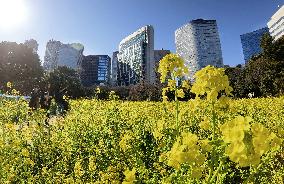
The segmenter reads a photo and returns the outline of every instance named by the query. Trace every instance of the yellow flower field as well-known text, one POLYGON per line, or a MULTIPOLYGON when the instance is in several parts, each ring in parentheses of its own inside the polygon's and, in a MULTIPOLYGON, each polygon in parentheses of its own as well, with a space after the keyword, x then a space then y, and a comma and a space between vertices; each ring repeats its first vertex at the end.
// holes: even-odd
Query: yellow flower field
POLYGON ((232 89, 229 85, 228 77, 224 75, 224 70, 208 66, 196 73, 196 80, 191 89, 197 97, 187 102, 181 102, 177 99, 183 95, 182 90, 175 81, 177 76, 181 76, 183 71, 174 69, 183 65, 182 61, 175 62, 176 55, 171 55, 161 63, 174 62, 169 69, 165 63, 160 69, 165 80, 168 71, 174 72, 166 90, 175 91, 175 101, 169 103, 165 97, 163 102, 134 102, 113 100, 109 101, 89 100, 85 99, 69 101, 71 108, 64 117, 54 116, 46 121, 46 112, 40 110, 31 112, 26 101, 16 101, 0 98, 0 183, 122 183, 126 184, 137 183, 259 183, 284 183, 284 97, 246 99, 234 100, 230 98, 232 89))
POLYGON ((197 99, 186 102, 179 102, 179 130, 176 129, 176 119, 175 102, 128 102, 116 101, 76 100, 70 101, 72 110, 64 117, 55 117, 50 120, 48 125, 44 123, 45 115, 43 111, 30 112, 26 102, 0 99, 0 119, 1 123, 0 136, 0 183, 17 183, 27 181, 33 183, 139 183, 209 183, 252 182, 256 183, 283 182, 284 156, 283 152, 284 124, 284 97, 274 98, 246 99, 242 100, 229 100, 228 105, 217 102, 215 106, 216 112, 216 144, 212 138, 212 108, 207 101, 197 99))

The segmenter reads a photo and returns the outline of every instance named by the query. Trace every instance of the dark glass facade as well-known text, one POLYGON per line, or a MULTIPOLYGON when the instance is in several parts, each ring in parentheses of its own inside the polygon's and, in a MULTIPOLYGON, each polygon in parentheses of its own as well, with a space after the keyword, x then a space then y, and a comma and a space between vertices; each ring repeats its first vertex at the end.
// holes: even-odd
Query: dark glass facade
POLYGON ((262 50, 260 46, 262 37, 265 33, 269 33, 269 29, 266 27, 252 32, 241 35, 241 40, 243 51, 245 63, 246 63, 255 55, 260 54, 262 50))
POLYGON ((84 56, 84 57, 81 63, 79 63, 79 71, 81 82, 83 86, 88 87, 100 85, 104 85, 108 84, 109 80, 110 70, 111 58, 107 55, 91 55, 87 56, 84 56))

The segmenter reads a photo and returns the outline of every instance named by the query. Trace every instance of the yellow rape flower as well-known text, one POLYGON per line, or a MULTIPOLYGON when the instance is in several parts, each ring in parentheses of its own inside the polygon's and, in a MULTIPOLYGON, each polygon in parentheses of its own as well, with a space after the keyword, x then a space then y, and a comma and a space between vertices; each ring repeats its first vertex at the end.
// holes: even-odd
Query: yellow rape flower
POLYGON ((236 162, 237 163, 243 158, 241 157, 246 157, 246 155, 245 144, 241 141, 237 141, 232 143, 226 147, 226 153, 232 161, 236 162))
POLYGON ((205 130, 209 130, 210 128, 210 121, 208 117, 205 117, 203 121, 201 121, 199 125, 200 127, 201 128, 205 130))
POLYGON ((129 134, 131 133, 125 133, 122 138, 120 142, 119 143, 120 148, 125 152, 128 148, 130 148, 129 142, 133 137, 129 134))
POLYGON ((220 68, 216 68, 212 66, 208 66, 198 71, 194 76, 196 80, 191 89, 191 92, 195 93, 197 97, 201 95, 203 95, 207 94, 207 100, 213 101, 217 100, 218 94, 220 92, 224 91, 227 96, 230 96, 233 89, 229 86, 229 80, 227 76, 225 74, 224 69, 220 68))
POLYGON ((168 86, 170 90, 174 90, 174 89, 176 86, 176 80, 170 79, 168 81, 168 86))
POLYGON ((283 141, 282 139, 278 137, 273 133, 271 133, 270 137, 271 141, 270 146, 271 144, 271 147, 275 148, 279 148, 281 145, 283 141))
POLYGON ((193 166, 192 169, 191 173, 192 177, 193 178, 200 179, 202 177, 204 169, 204 167, 198 166, 193 166))
POLYGON ((188 70, 184 63, 183 59, 176 54, 167 54, 161 61, 160 59, 158 71, 161 75, 161 79, 160 77, 161 82, 165 82, 169 74, 172 74, 173 78, 180 77, 188 73, 188 70))
POLYGON ((135 179, 135 175, 136 171, 134 167, 132 170, 128 170, 124 171, 125 178, 123 182, 121 183, 124 184, 130 184, 134 183, 135 179))
POLYGON ((189 81, 184 80, 183 82, 182 80, 182 87, 188 90, 189 88, 190 90, 190 86, 189 81))
POLYGON ((84 172, 84 170, 83 170, 81 165, 81 161, 77 161, 75 164, 74 169, 74 173, 76 177, 81 178, 79 177, 83 176, 84 172))
POLYGON ((247 117, 237 116, 236 118, 222 125, 221 125, 220 129, 223 135, 223 138, 224 142, 229 143, 237 141, 241 141, 244 139, 245 133, 244 131, 248 131, 250 129, 250 125, 249 122, 253 120, 249 117, 247 117))
POLYGON ((21 152, 24 157, 29 157, 29 151, 25 148, 21 150, 23 151, 21 152))
POLYGON ((91 156, 89 159, 89 170, 92 172, 96 170, 96 165, 95 160, 96 160, 95 156, 91 156))
POLYGON ((177 92, 177 97, 184 98, 185 97, 185 93, 184 93, 183 89, 178 89, 177 92))
POLYGON ((207 140, 201 140, 200 139, 199 144, 201 148, 201 149, 207 152, 210 152, 212 149, 212 144, 211 146, 209 140, 205 139, 207 140))
POLYGON ((12 83, 11 82, 7 82, 6 86, 8 87, 6 88, 12 88, 12 83))
POLYGON ((187 146, 192 147, 196 145, 197 145, 198 139, 197 135, 187 132, 182 132, 181 136, 182 138, 182 143, 187 146))

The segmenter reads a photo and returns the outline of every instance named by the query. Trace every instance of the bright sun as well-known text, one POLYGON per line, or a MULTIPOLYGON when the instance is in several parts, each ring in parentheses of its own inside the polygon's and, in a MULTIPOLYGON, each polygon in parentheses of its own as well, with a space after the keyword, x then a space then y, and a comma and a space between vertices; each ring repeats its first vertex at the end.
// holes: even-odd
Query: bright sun
POLYGON ((27 12, 27 7, 25 3, 26 0, 0 0, 0 29, 13 29, 21 26, 27 19, 28 11, 27 12))

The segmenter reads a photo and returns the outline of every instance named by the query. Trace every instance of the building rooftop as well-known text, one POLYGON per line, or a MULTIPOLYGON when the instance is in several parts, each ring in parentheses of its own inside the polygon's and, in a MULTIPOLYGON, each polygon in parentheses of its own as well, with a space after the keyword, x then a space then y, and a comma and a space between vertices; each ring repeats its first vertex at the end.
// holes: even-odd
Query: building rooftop
POLYGON ((194 19, 196 20, 191 20, 191 21, 183 25, 176 30, 175 33, 179 32, 179 30, 183 30, 182 29, 193 24, 216 24, 217 21, 216 20, 212 20, 198 19, 194 19))
POLYGON ((198 19, 194 19, 196 20, 191 20, 190 23, 197 24, 203 24, 212 23, 216 23, 216 20, 210 20, 198 19))
POLYGON ((140 34, 144 32, 149 28, 151 27, 152 28, 154 27, 150 25, 147 25, 139 29, 123 39, 120 43, 121 44, 126 42, 130 40, 140 34))
POLYGON ((261 28, 257 30, 255 30, 251 32, 245 33, 239 36, 241 36, 241 37, 254 34, 259 34, 259 32, 263 31, 263 32, 267 31, 268 33, 269 29, 268 27, 263 27, 265 28, 261 28))
POLYGON ((278 9, 280 10, 276 10, 278 11, 270 18, 272 19, 276 18, 276 20, 279 16, 283 16, 284 14, 284 5, 283 5, 278 9))
POLYGON ((267 22, 268 27, 272 27, 275 23, 275 20, 277 20, 284 16, 284 5, 282 5, 282 7, 276 12, 275 13, 270 19, 268 23, 267 22))

